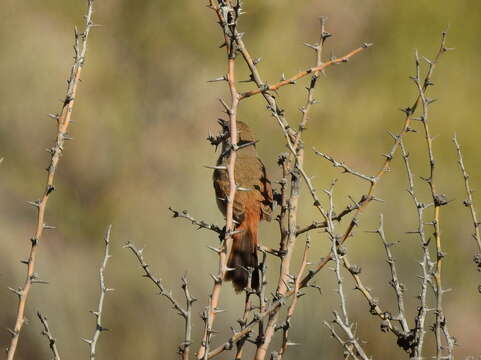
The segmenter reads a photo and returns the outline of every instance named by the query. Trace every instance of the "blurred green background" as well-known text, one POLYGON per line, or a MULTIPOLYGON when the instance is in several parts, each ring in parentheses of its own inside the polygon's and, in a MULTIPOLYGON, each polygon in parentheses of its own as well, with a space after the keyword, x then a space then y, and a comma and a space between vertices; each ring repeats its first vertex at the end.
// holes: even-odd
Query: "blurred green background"
MULTIPOLYGON (((182 336, 182 321, 146 280, 141 279, 138 265, 122 245, 131 240, 145 249, 145 257, 175 295, 181 299, 180 278, 186 272, 197 301, 194 311, 194 334, 199 335, 202 325, 199 315, 206 303, 211 284, 209 274, 216 271, 217 259, 207 246, 219 243, 214 234, 196 230, 186 222, 171 218, 167 208, 188 209, 192 215, 221 225, 224 221, 215 204, 210 171, 202 166, 215 163, 216 155, 205 139, 209 130, 217 131, 216 118, 223 115, 217 97, 228 96, 224 83, 207 84, 206 80, 225 74, 225 50, 217 48, 222 39, 214 14, 205 7, 206 1, 103 1, 96 1, 94 20, 103 26, 93 29, 70 132, 75 140, 68 143, 56 177, 56 190, 48 204, 47 221, 58 229, 45 234, 41 244, 37 272, 51 284, 33 288, 26 313, 30 321, 22 333, 17 359, 44 359, 50 355, 34 312, 41 309, 48 317, 62 356, 78 360, 87 356, 87 346, 79 338, 92 336, 95 321, 89 312, 98 302, 98 269, 103 251, 102 236, 108 224, 112 223, 113 257, 107 271, 107 285, 117 290, 107 297, 103 324, 112 331, 103 334, 98 345, 98 359, 171 359, 182 336)), ((442 210, 443 236, 446 252, 444 286, 454 290, 445 296, 445 309, 451 333, 458 338, 457 358, 481 354, 479 339, 480 297, 476 290, 480 278, 473 265, 472 225, 462 201, 465 197, 451 137, 456 132, 463 147, 474 190, 481 188, 479 102, 481 67, 481 1, 446 1, 334 1, 248 0, 239 26, 253 57, 263 57, 258 69, 270 83, 314 64, 313 52, 302 43, 318 41, 319 16, 329 17, 327 29, 335 35, 327 44, 326 54, 342 55, 365 41, 376 44, 347 63, 329 69, 315 93, 321 104, 314 107, 306 136, 306 171, 313 176, 316 187, 324 188, 340 173, 309 150, 314 146, 372 175, 382 163, 381 154, 389 150, 392 142, 386 130, 398 131, 404 115, 397 109, 410 105, 417 93, 408 76, 414 73, 414 49, 430 58, 437 49, 441 31, 449 28, 448 45, 457 49, 443 58, 436 71, 431 96, 440 100, 430 108, 438 168, 438 188, 454 202, 442 210)), ((44 185, 48 155, 44 150, 54 141, 55 123, 46 114, 58 111, 65 92, 65 82, 72 60, 73 24, 81 25, 86 1, 47 1, 3 0, 0 4, 0 156, 5 158, 0 170, 0 327, 13 327, 17 299, 6 290, 23 283, 25 267, 18 262, 26 256, 36 214, 25 202, 39 197, 44 185)), ((395 248, 412 322, 416 307, 418 240, 404 232, 415 229, 415 210, 406 192, 406 179, 399 156, 377 192, 386 202, 371 204, 348 248, 351 260, 362 267, 362 277, 387 310, 395 311, 382 245, 376 236, 362 232, 376 227, 380 212, 384 213, 387 238, 402 244, 395 248)), ((303 345, 289 349, 288 359, 342 358, 342 351, 322 324, 337 306, 333 272, 325 270, 317 277, 324 294, 309 289, 298 305, 290 340, 303 345)), ((252 125, 259 140, 258 149, 274 182, 279 177, 276 159, 285 150, 283 137, 258 96, 241 103, 240 118, 252 125)), ((368 353, 377 358, 406 358, 396 347, 393 335, 380 333, 378 320, 368 315, 368 307, 345 274, 349 310, 368 353)), ((215 344, 222 342, 241 313, 242 298, 226 285, 220 302, 227 311, 218 317, 215 344)), ((293 125, 300 119, 296 109, 305 101, 304 81, 279 91, 279 101, 293 125)), ((428 175, 422 132, 410 134, 408 142, 417 177, 428 175)), ((348 203, 347 193, 358 199, 367 185, 343 175, 336 190, 338 209, 348 203)), ((313 233, 310 260, 315 263, 331 245, 321 233, 313 233)), ((277 224, 262 225, 261 241, 268 246, 277 246, 277 224)), ((302 198, 300 224, 305 224, 318 217, 308 196, 302 198)), ((419 196, 428 203, 427 185, 418 182, 419 196)), ((270 259, 271 276, 277 273, 278 259, 270 259)), ((238 79, 248 78, 246 68, 240 64, 238 79)), ((9 333, 0 334, 0 344, 8 345, 9 333)), ((295 258, 301 258, 302 237, 295 258)))

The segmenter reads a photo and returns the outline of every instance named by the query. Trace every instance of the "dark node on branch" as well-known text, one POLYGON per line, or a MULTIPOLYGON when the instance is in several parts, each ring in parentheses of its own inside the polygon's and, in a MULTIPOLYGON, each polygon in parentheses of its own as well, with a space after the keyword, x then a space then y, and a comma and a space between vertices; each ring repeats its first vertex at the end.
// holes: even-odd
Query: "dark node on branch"
POLYGON ((473 258, 473 262, 476 264, 478 271, 481 271, 481 254, 475 254, 473 258))
POLYGON ((389 321, 387 320, 382 320, 380 326, 381 331, 384 332, 389 332, 390 330, 389 321))
POLYGON ((397 345, 407 352, 407 353, 411 354, 417 345, 416 338, 416 337, 413 331, 412 330, 407 334, 398 334, 398 336, 397 345))
POLYGON ((361 268, 359 265, 354 265, 354 264, 349 267, 349 271, 353 274, 356 275, 360 274, 362 269, 361 268))
POLYGON ((55 186, 49 185, 47 186, 46 195, 48 195, 52 192, 53 192, 55 188, 53 187, 55 186))
POLYGON ((339 245, 337 249, 338 254, 342 257, 343 256, 347 254, 347 248, 345 246, 341 245, 339 245))
POLYGON ((447 198, 445 194, 434 194, 434 198, 435 206, 437 207, 447 205, 449 201, 448 202, 447 198))

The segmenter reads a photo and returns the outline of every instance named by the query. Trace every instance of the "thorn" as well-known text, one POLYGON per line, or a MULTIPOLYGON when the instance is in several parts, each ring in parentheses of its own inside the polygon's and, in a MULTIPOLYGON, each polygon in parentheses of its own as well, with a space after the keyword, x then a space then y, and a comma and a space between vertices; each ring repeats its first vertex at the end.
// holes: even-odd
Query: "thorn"
POLYGON ((222 251, 218 248, 212 247, 213 246, 208 246, 208 248, 218 254, 222 251))
POLYGON ((23 293, 22 289, 18 288, 20 289, 14 289, 10 287, 8 287, 8 291, 9 290, 15 294, 20 297, 24 294, 23 293))
POLYGON ((204 165, 205 168, 217 170, 227 170, 227 167, 225 166, 214 166, 204 165))
POLYGON ((28 201, 26 202, 30 205, 38 208, 40 204, 40 201, 38 200, 34 200, 36 201, 28 201))
POLYGON ((208 80, 206 81, 208 82, 212 82, 227 81, 227 77, 225 75, 214 79, 208 80))
POLYGON ((308 43, 304 43, 305 46, 314 50, 317 51, 319 50, 319 45, 315 44, 317 45, 310 44, 308 43))

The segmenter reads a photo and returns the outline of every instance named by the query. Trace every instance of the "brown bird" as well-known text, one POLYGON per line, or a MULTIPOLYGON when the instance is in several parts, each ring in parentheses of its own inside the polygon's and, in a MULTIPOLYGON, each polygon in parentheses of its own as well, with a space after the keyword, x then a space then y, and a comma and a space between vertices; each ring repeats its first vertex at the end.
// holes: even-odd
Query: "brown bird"
MULTIPOLYGON (((248 269, 253 268, 250 287, 256 291, 259 287, 259 277, 257 253, 258 239, 258 225, 261 220, 271 221, 273 198, 271 184, 266 175, 266 171, 262 162, 257 156, 255 145, 255 139, 251 130, 244 122, 237 121, 238 145, 242 147, 237 151, 234 173, 236 184, 242 189, 236 191, 233 208, 233 216, 238 232, 233 235, 233 243, 227 266, 230 270, 226 273, 225 280, 232 282, 237 293, 248 287, 249 274, 248 269)), ((229 194, 229 182, 227 170, 215 169, 213 176, 213 182, 218 206, 221 212, 226 215, 227 198, 229 194)), ((224 137, 221 154, 217 162, 217 166, 227 166, 229 161, 229 139, 224 137)), ((223 130, 228 132, 228 126, 222 122, 223 130)))

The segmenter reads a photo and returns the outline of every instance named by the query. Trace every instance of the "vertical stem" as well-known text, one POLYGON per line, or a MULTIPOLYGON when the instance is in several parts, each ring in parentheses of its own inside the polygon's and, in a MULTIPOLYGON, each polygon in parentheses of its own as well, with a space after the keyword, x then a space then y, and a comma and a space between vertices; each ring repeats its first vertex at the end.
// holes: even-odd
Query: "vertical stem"
MULTIPOLYGON (((235 79, 235 70, 236 50, 235 45, 236 29, 236 25, 240 10, 240 6, 232 7, 228 4, 223 4, 224 9, 224 13, 227 18, 220 17, 221 25, 224 29, 227 51, 227 78, 231 99, 231 103, 230 108, 226 109, 229 116, 229 127, 231 146, 227 168, 229 183, 229 194, 227 198, 226 215, 226 227, 225 236, 219 254, 219 266, 218 273, 214 278, 214 283, 210 298, 205 329, 201 345, 197 355, 198 359, 204 359, 208 357, 208 345, 213 331, 213 327, 219 302, 221 290, 227 267, 227 262, 232 244, 232 232, 234 231, 233 210, 236 191, 235 172, 236 152, 238 148, 237 115, 237 111, 240 98, 236 88, 235 79)), ((210 6, 214 6, 213 1, 210 6)))
POLYGON ((35 268, 39 242, 43 234, 43 230, 48 226, 45 223, 45 215, 47 203, 50 195, 54 189, 54 179, 57 167, 63 151, 65 141, 70 139, 67 133, 71 120, 71 115, 76 98, 77 88, 86 53, 88 36, 92 26, 93 0, 88 0, 88 6, 84 31, 81 35, 75 31, 75 42, 74 47, 75 55, 73 64, 68 82, 67 92, 60 115, 54 115, 57 121, 57 132, 55 144, 49 151, 51 155, 50 163, 47 169, 48 173, 44 192, 41 199, 32 203, 37 209, 37 220, 35 232, 31 240, 31 246, 29 256, 25 262, 27 265, 27 272, 23 287, 15 291, 19 298, 16 318, 14 329, 10 331, 12 336, 7 353, 7 360, 14 360, 20 334, 25 321, 25 311, 28 298, 35 276, 35 268))

